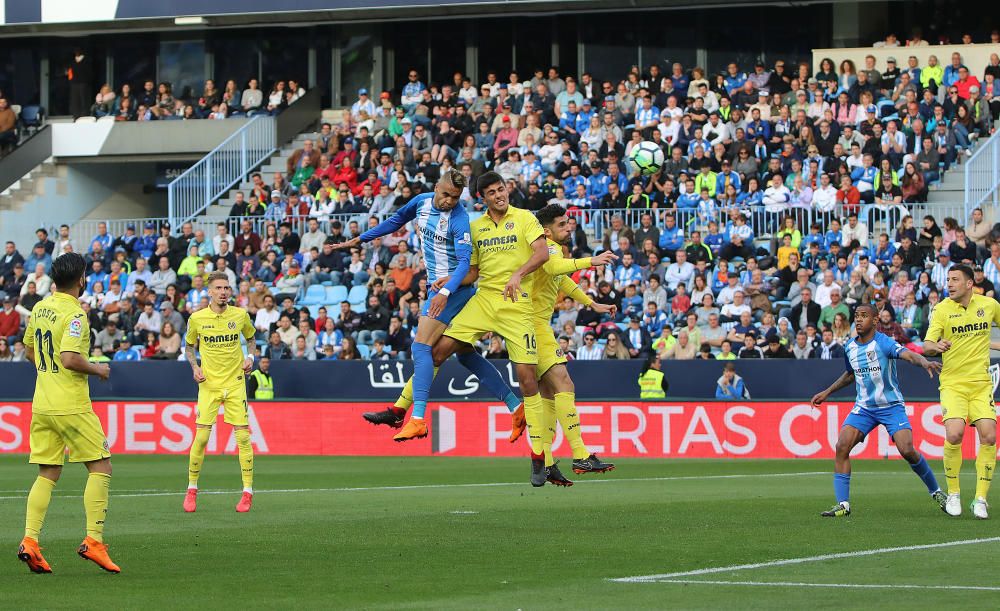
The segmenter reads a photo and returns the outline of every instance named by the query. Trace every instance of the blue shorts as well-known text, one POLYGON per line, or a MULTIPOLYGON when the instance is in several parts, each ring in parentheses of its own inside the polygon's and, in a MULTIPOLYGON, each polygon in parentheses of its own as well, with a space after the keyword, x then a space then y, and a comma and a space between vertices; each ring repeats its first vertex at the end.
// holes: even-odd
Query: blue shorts
POLYGON ((854 407, 844 421, 843 426, 852 426, 866 435, 880 425, 885 427, 891 437, 899 430, 912 430, 904 405, 898 404, 873 410, 858 406, 854 407))
MULTIPOLYGON (((448 296, 445 308, 436 320, 446 324, 450 324, 453 318, 460 312, 476 293, 476 287, 473 285, 464 285, 448 296)), ((430 301, 438 292, 434 291, 429 294, 422 308, 421 312, 421 316, 426 316, 428 312, 430 301)))

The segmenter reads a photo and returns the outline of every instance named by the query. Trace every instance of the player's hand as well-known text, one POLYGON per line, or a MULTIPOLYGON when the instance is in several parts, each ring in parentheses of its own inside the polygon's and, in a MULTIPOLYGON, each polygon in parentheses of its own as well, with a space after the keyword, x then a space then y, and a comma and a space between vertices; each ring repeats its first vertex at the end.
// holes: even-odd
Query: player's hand
POLYGON ((515 272, 507 283, 504 288, 503 294, 505 302, 509 297, 512 302, 516 302, 518 297, 521 293, 521 275, 515 272))
POLYGON ((436 319, 443 311, 447 303, 448 296, 438 293, 430 300, 430 303, 428 309, 428 316, 431 318, 436 319))
POLYGON ((935 373, 940 374, 942 367, 942 363, 935 361, 930 361, 926 359, 923 359, 923 363, 920 364, 928 374, 930 378, 933 378, 935 373))
POLYGON ((952 345, 952 342, 942 339, 937 342, 938 350, 939 352, 943 353, 950 349, 952 345))
POLYGON ((827 398, 828 394, 824 391, 814 395, 810 403, 815 407, 819 408, 822 404, 827 398))
POLYGON ((447 283, 450 279, 450 276, 445 276, 447 277, 440 278, 434 281, 430 286, 430 290, 437 292, 441 290, 447 283))
POLYGON ((592 266, 604 265, 608 265, 617 260, 619 258, 613 252, 609 251, 605 251, 591 258, 591 262, 592 266))
POLYGON ((595 302, 590 306, 592 310, 598 313, 603 314, 607 314, 613 317, 616 316, 617 310, 617 306, 613 304, 603 304, 595 302))
POLYGON ((199 384, 205 381, 205 377, 200 367, 196 365, 192 365, 193 379, 199 384))
POLYGON ((245 374, 249 375, 253 368, 254 359, 250 356, 247 356, 244 361, 243 366, 243 370, 245 374))
POLYGON ((341 243, 332 245, 333 250, 340 250, 353 248, 359 246, 361 243, 360 237, 356 237, 341 243))
POLYGON ((110 366, 105 363, 95 365, 95 375, 103 381, 108 381, 110 374, 110 366))

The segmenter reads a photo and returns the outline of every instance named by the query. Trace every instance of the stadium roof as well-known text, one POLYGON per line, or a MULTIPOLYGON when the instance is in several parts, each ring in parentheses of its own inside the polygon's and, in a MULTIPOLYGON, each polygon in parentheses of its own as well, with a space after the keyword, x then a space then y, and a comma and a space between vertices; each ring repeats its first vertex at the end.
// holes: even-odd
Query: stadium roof
POLYGON ((244 27, 262 25, 313 25, 319 23, 483 16, 508 16, 538 13, 617 11, 625 9, 681 9, 757 5, 795 6, 844 2, 849 0, 808 0, 796 2, 766 1, 736 2, 732 0, 632 0, 610 3, 606 0, 180 0, 168 3, 145 0, 92 0, 75 3, 53 0, 19 0, 0 4, 0 35, 37 34, 81 34, 114 30, 179 30, 212 27, 244 27))

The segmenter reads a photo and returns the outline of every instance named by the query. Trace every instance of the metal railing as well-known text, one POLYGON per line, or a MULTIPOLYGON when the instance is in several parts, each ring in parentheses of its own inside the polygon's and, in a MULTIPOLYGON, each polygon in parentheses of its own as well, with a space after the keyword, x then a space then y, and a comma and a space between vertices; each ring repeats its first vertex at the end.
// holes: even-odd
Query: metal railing
POLYGON ((168 215, 172 226, 194 218, 237 183, 247 180, 250 171, 276 152, 276 121, 274 117, 258 115, 225 140, 193 166, 174 180, 168 186, 168 215))
POLYGON ((993 136, 978 146, 974 154, 965 162, 964 169, 965 189, 964 196, 967 212, 983 205, 992 195, 994 204, 1000 203, 1000 129, 993 136))
MULTIPOLYGON (((968 220, 965 203, 960 202, 944 203, 910 203, 893 206, 865 205, 856 207, 838 206, 828 213, 805 208, 791 208, 783 212, 767 212, 761 207, 751 208, 748 219, 758 245, 770 240, 786 216, 791 216, 795 221, 796 228, 805 236, 813 222, 819 223, 825 231, 830 220, 836 218, 844 224, 850 212, 857 212, 860 222, 868 226, 870 240, 875 241, 879 233, 885 232, 893 239, 898 222, 906 215, 913 216, 914 225, 919 231, 924 215, 933 216, 939 224, 947 217, 955 218, 962 225, 968 220)), ((294 231, 301 236, 308 231, 308 223, 312 216, 284 216, 280 221, 260 216, 246 217, 233 217, 203 216, 184 221, 191 224, 191 233, 202 230, 209 241, 216 235, 218 223, 224 224, 228 233, 234 236, 240 234, 243 221, 249 221, 252 231, 265 238, 271 225, 276 229, 281 222, 288 222, 294 231)), ((625 226, 634 229, 639 228, 643 214, 652 213, 654 226, 662 229, 665 225, 665 211, 661 209, 632 209, 581 210, 574 214, 594 244, 600 244, 612 226, 613 217, 620 216, 625 226)), ((128 226, 134 226, 137 235, 142 235, 144 226, 148 223, 154 225, 154 234, 159 235, 159 227, 171 219, 162 217, 129 219, 89 219, 76 222, 71 226, 71 235, 78 249, 87 250, 90 246, 90 240, 97 235, 99 223, 106 223, 108 233, 116 237, 124 234, 128 226)), ((367 230, 371 217, 381 222, 387 215, 376 216, 366 213, 318 216, 320 230, 329 235, 331 223, 339 220, 345 235, 350 235, 349 224, 356 221, 359 231, 367 230)), ((670 211, 684 231, 685 241, 689 240, 691 230, 700 229, 704 236, 706 223, 693 208, 670 211)), ((725 217, 720 210, 713 219, 720 223, 720 231, 725 230, 725 217)), ((183 224, 171 224, 173 236, 181 235, 185 228, 183 224)), ((50 235, 57 235, 58 224, 50 227, 50 235)), ((469 215, 475 219, 483 213, 473 212, 469 215)))

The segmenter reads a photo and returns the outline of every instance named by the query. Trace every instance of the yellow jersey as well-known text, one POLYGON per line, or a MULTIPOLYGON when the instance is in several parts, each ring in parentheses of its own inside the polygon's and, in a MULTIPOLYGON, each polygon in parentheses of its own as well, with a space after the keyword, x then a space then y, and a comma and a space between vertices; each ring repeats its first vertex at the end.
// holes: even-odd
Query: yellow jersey
MULTIPOLYGON (((473 238, 473 250, 471 258, 471 265, 479 267, 478 294, 503 301, 503 291, 512 274, 529 260, 532 254, 531 243, 544 235, 543 229, 533 214, 527 211, 509 206, 507 210, 499 222, 494 222, 488 213, 473 221, 470 225, 473 238)), ((530 274, 521 282, 522 296, 518 299, 517 304, 525 304, 529 307, 532 294, 534 274, 530 274)))
POLYGON ((584 305, 590 305, 593 301, 566 275, 581 269, 585 269, 591 266, 591 258, 572 259, 564 257, 562 247, 551 239, 546 240, 549 255, 549 259, 544 265, 533 273, 533 288, 534 292, 532 296, 533 316, 547 324, 553 313, 558 293, 562 291, 584 305))
POLYGON ((73 415, 92 411, 87 375, 64 368, 61 363, 60 356, 62 352, 75 352, 88 359, 90 348, 90 329, 87 317, 76 298, 64 293, 56 292, 36 304, 28 321, 24 337, 25 349, 33 352, 37 375, 32 407, 33 414, 54 415, 73 415))
POLYGON ((952 343, 950 349, 942 354, 943 366, 940 376, 941 387, 991 382, 989 367, 991 324, 1000 324, 1000 305, 993 298, 973 294, 967 308, 950 298, 941 301, 932 312, 926 339, 932 341, 947 340, 952 343))
POLYGON ((254 339, 255 329, 246 311, 241 308, 229 305, 220 313, 216 313, 209 306, 190 315, 186 337, 188 345, 197 345, 201 358, 201 367, 206 379, 202 386, 213 388, 225 388, 243 384, 243 363, 245 358, 241 343, 241 336, 250 342, 254 339))

